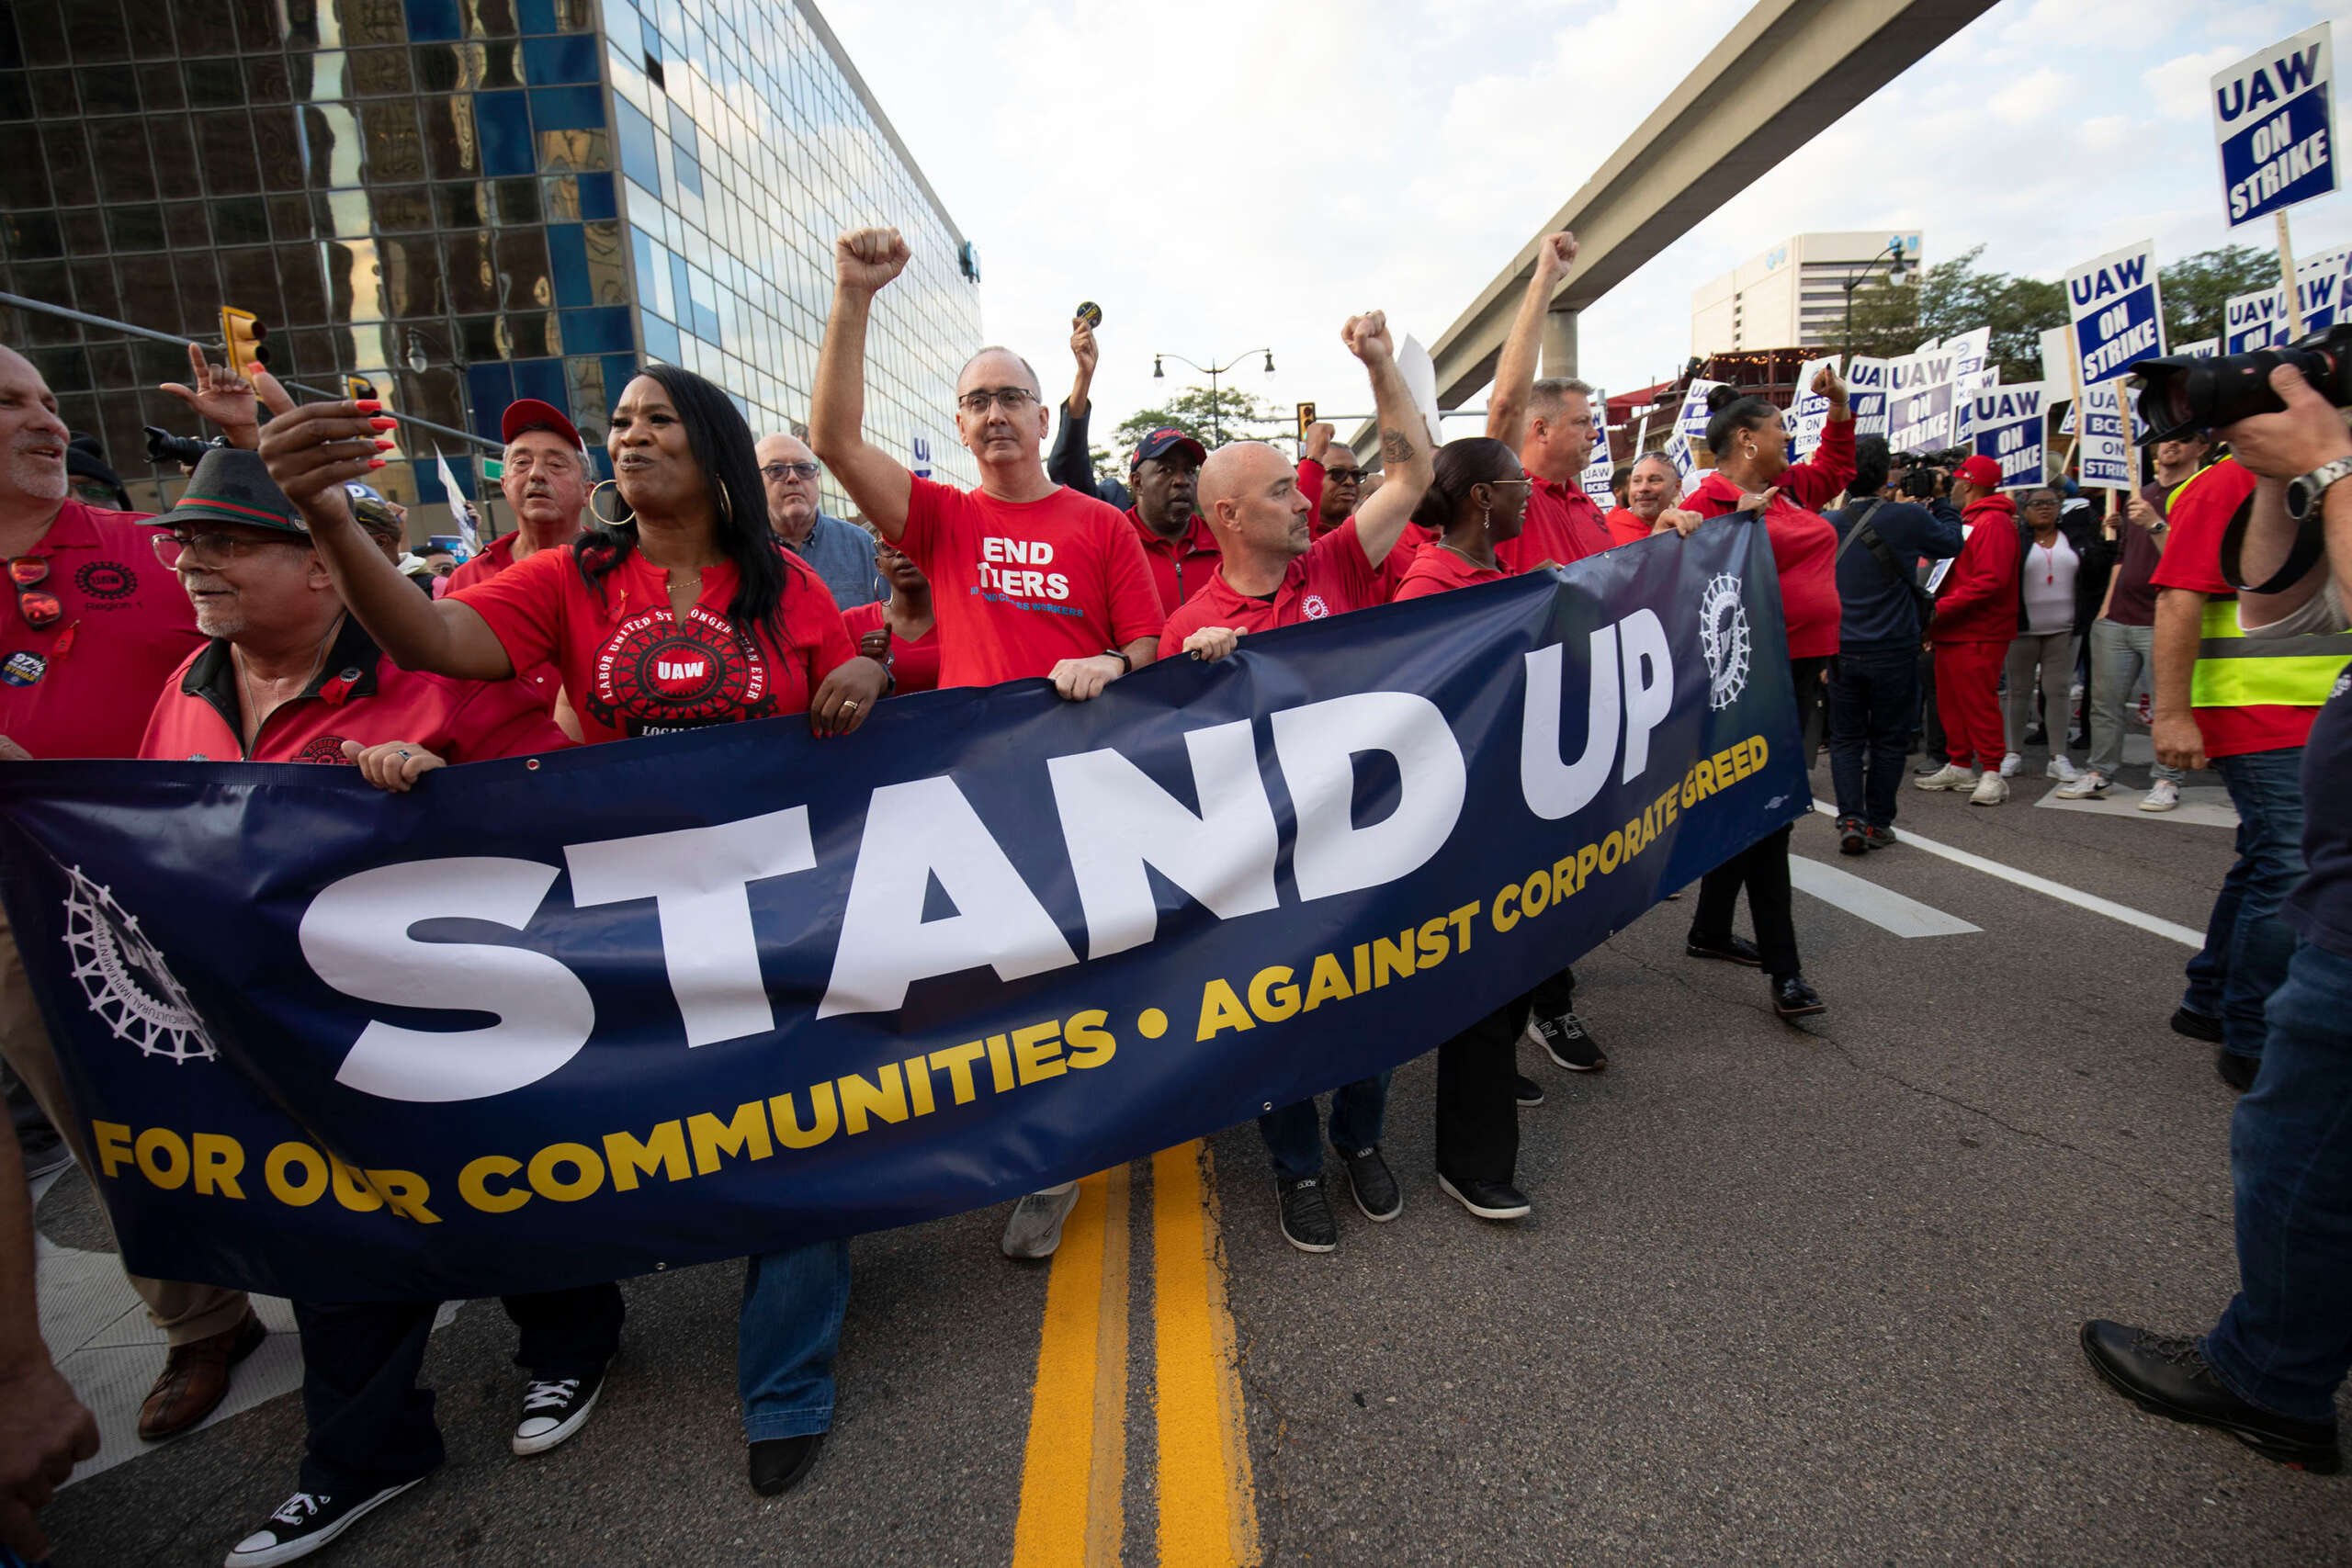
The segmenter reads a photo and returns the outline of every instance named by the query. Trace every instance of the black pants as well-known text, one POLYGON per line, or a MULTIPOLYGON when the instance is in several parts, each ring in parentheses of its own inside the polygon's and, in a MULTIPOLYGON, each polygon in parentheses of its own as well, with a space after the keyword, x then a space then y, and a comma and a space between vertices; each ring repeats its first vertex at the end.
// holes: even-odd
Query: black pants
POLYGON ((1517 1043, 1530 1017, 1531 992, 1494 1010, 1439 1046, 1435 1128, 1437 1172, 1458 1185, 1466 1181, 1510 1182, 1514 1172, 1519 1136, 1516 1098, 1517 1043))
MULTIPOLYGON (((431 1302, 332 1303, 293 1302, 305 1361, 303 1393, 308 1436, 299 1484, 311 1493, 364 1495, 418 1478, 440 1465, 445 1451, 433 1415, 435 1394, 415 1385, 438 1304, 431 1302)), ((617 1284, 605 1284, 503 1298, 504 1309, 522 1332, 516 1361, 540 1379, 592 1376, 616 1351, 625 1308, 617 1284)))
MULTIPOLYGON (((1792 826, 1784 826, 1709 872, 1702 879, 1690 937, 1695 944, 1721 946, 1732 936, 1731 924, 1739 891, 1745 886, 1764 973, 1777 979, 1801 973, 1792 919, 1792 897, 1788 861, 1792 826)), ((1792 660, 1792 672, 1799 691, 1819 679, 1825 658, 1792 660)))
POLYGON ((1922 739, 1922 751, 1925 758, 1939 760, 1948 757, 1948 738, 1938 709, 1932 654, 1923 650, 1917 655, 1917 681, 1921 695, 1918 731, 1922 739))
POLYGON ((1916 715, 1919 662, 1916 648, 1908 646, 1887 650, 1839 653, 1832 662, 1828 694, 1831 768, 1839 818, 1857 818, 1873 826, 1890 827, 1895 816, 1907 741, 1916 715))
POLYGON ((1576 981, 1571 968, 1565 969, 1539 983, 1527 996, 1532 1017, 1556 1019, 1573 1010, 1576 981))

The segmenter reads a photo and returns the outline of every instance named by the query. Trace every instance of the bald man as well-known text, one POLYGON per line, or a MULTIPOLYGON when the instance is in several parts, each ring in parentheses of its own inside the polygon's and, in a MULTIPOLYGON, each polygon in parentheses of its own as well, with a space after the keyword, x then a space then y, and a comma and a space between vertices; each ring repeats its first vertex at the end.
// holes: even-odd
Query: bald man
POLYGON ((785 546, 816 571, 831 592, 839 609, 845 611, 888 599, 889 592, 879 572, 873 536, 865 529, 820 512, 820 483, 823 470, 808 446, 793 434, 778 433, 761 437, 754 448, 767 502, 770 528, 785 546))
MULTIPOLYGON (((1232 655, 1244 635, 1377 605, 1388 597, 1381 569, 1432 479, 1434 457, 1423 436, 1423 423, 1397 367, 1383 314, 1374 312, 1347 321, 1342 339, 1370 373, 1388 482, 1354 515, 1316 537, 1309 504, 1290 461, 1272 446, 1255 442, 1230 445, 1211 455, 1199 474, 1201 512, 1217 541, 1222 562, 1204 586, 1171 615, 1159 638, 1159 654, 1216 660, 1232 655)), ((1311 1097, 1259 1118, 1273 1165, 1279 1222, 1286 1240, 1303 1251, 1328 1252, 1337 1247, 1338 1228, 1323 1183, 1322 1123, 1311 1097)), ((1402 1194, 1379 1149, 1388 1074, 1346 1085, 1333 1094, 1329 1130, 1359 1210, 1377 1224, 1401 1211, 1402 1194)))
MULTIPOLYGON (((1107 504, 1054 483, 1041 454, 1050 419, 1034 367, 1009 348, 983 348, 958 373, 956 414, 958 437, 978 464, 982 483, 967 492, 913 474, 864 434, 864 357, 873 298, 905 268, 910 251, 896 229, 866 229, 842 234, 836 243, 836 289, 820 355, 810 414, 810 444, 882 536, 910 558, 932 584, 944 689, 1044 676, 1066 700, 1087 700, 1154 658, 1165 612, 1142 546, 1124 515, 1107 504)), ((1001 1244, 1007 1256, 1037 1259, 1052 1255, 1078 1191, 1074 1182, 1021 1200, 1001 1244)))

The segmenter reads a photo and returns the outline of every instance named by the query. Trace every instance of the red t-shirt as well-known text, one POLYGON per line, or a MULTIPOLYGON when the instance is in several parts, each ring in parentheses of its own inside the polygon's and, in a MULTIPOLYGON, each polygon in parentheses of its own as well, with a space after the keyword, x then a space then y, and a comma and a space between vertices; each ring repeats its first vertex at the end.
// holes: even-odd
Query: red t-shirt
MULTIPOLYGON (((2222 538, 2237 510, 2254 493, 2256 477, 2233 458, 2224 457, 2177 490, 2170 503, 2168 541, 2150 578, 2154 587, 2191 590, 2215 599, 2234 599, 2235 593, 2219 570, 2222 538)), ((2209 759, 2304 746, 2319 707, 2278 705, 2255 705, 2237 707, 2195 706, 2193 710, 2209 759)))
POLYGON ((1398 602, 1437 594, 1450 590, 1503 579, 1513 574, 1510 570, 1478 567, 1456 551, 1439 544, 1432 544, 1417 554, 1393 597, 1398 602))
MULTIPOLYGON (((501 536, 472 558, 458 567, 449 576, 435 582, 433 594, 435 599, 491 579, 515 564, 514 552, 522 536, 519 531, 501 536)), ((551 714, 563 692, 560 673, 552 663, 543 663, 517 672, 517 677, 551 714)))
POLYGON ((1141 518, 1138 508, 1130 507, 1125 514, 1144 551, 1165 615, 1171 613, 1200 590, 1218 568, 1222 558, 1207 521, 1196 513, 1183 534, 1171 541, 1159 536, 1141 518))
POLYGON ((1614 543, 1599 506, 1576 485, 1557 485, 1529 473, 1532 487, 1521 534, 1496 545, 1496 558, 1507 572, 1522 572, 1549 561, 1563 566, 1612 547, 1614 543))
POLYGON ((1394 600, 1413 563, 1422 552, 1434 547, 1441 536, 1441 531, 1409 521, 1378 569, 1384 602, 1394 600))
POLYGON ((557 750, 574 744, 555 726, 529 690, 512 681, 475 682, 404 671, 380 651, 354 617, 346 616, 317 675, 301 694, 270 712, 248 753, 240 741, 238 676, 226 639, 209 641, 186 661, 154 704, 138 753, 144 760, 348 763, 341 747, 346 739, 366 746, 396 741, 414 742, 453 764, 557 750))
POLYGON ((1654 525, 1624 507, 1616 507, 1608 512, 1605 522, 1612 539, 1616 545, 1631 544, 1651 536, 1654 525))
POLYGON ((1292 559, 1278 588, 1269 600, 1244 595, 1231 588, 1220 569, 1200 591, 1171 615, 1160 636, 1159 658, 1171 658, 1181 651, 1184 638, 1204 626, 1221 626, 1252 632, 1366 608, 1386 602, 1382 572, 1368 561, 1358 536, 1356 519, 1351 519, 1314 541, 1306 551, 1292 559))
MULTIPOLYGON (((1839 495, 1854 476, 1854 424, 1849 419, 1826 423, 1819 446, 1805 462, 1790 466, 1774 484, 1779 492, 1764 515, 1781 585, 1791 659, 1834 656, 1839 649, 1841 604, 1834 572, 1838 536, 1835 528, 1815 510, 1839 495)), ((1710 518, 1737 511, 1741 489, 1714 470, 1695 490, 1686 505, 1710 518)))
POLYGON ((1012 502, 910 475, 910 513, 899 545, 932 582, 941 646, 942 687, 985 685, 1047 674, 1061 660, 1090 657, 1157 634, 1165 620, 1151 567, 1125 516, 1104 503, 1061 487, 1035 502, 1012 502))
POLYGON ((48 560, 48 576, 37 588, 58 597, 64 614, 48 627, 34 629, 13 604, 0 604, 0 731, 37 758, 128 758, 137 754, 147 716, 175 671, 205 640, 196 629, 191 605, 175 575, 158 561, 148 540, 164 527, 144 515, 96 509, 68 498, 47 533, 28 555, 48 560))
POLYGON ((590 742, 803 712, 826 674, 856 655, 829 591, 811 569, 779 548, 787 576, 781 606, 782 637, 738 637, 727 613, 739 576, 731 562, 705 568, 697 601, 682 626, 670 609, 665 574, 635 551, 602 581, 602 600, 582 580, 575 563, 576 546, 537 553, 497 576, 451 595, 481 615, 519 671, 545 662, 557 666, 590 742))
MULTIPOLYGON (((933 690, 939 686, 940 653, 937 623, 935 617, 932 627, 911 643, 892 631, 890 637, 891 666, 896 693, 933 690)), ((887 626, 888 601, 876 601, 840 612, 843 627, 854 648, 865 634, 887 626)))

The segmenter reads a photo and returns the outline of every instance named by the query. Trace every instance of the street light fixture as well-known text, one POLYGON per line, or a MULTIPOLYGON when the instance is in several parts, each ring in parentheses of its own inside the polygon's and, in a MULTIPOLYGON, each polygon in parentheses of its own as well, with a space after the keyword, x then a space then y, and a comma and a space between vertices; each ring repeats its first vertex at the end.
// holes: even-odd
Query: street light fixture
POLYGON ((1890 285, 1899 281, 1905 267, 1905 249, 1900 236, 1891 238, 1886 245, 1857 272, 1847 277, 1842 284, 1845 294, 1845 337, 1844 351, 1849 372, 1852 356, 1852 313, 1855 292, 1883 261, 1887 263, 1887 280, 1890 285))
MULTIPOLYGON (((1217 383, 1220 377, 1230 372, 1250 355, 1263 355, 1263 374, 1271 379, 1276 373, 1270 347, 1246 350, 1223 365, 1204 366, 1180 355, 1165 354, 1164 357, 1172 357, 1210 378, 1212 384, 1213 438, 1216 445, 1222 446, 1221 404, 1217 383)), ((1164 378, 1161 353, 1155 352, 1153 378, 1164 378)))

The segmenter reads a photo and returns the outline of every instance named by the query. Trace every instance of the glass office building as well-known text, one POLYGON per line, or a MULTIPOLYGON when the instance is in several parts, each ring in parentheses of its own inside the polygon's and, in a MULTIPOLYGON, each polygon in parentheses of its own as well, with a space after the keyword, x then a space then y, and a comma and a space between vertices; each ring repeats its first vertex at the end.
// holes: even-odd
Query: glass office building
MULTIPOLYGON (((569 411, 600 466, 608 408, 640 357, 683 364, 727 388, 760 433, 805 421, 840 231, 886 221, 906 231, 915 260, 877 308, 868 358, 867 433, 915 466, 969 485, 978 476, 953 434, 953 377, 981 339, 975 257, 813 6, 782 0, 8 0, 0 50, 0 288, 215 344, 221 303, 251 310, 268 326, 273 370, 322 388, 366 375, 392 410, 495 439, 506 403, 533 396, 569 411)), ((185 353, 103 329, 10 308, 8 337, 43 369, 72 427, 96 434, 142 504, 158 499, 141 427, 199 434, 199 423, 157 383, 186 378, 185 353)), ((440 502, 431 434, 406 426, 380 488, 403 502, 440 502)), ((487 451, 443 436, 436 444, 462 472, 487 451)))

